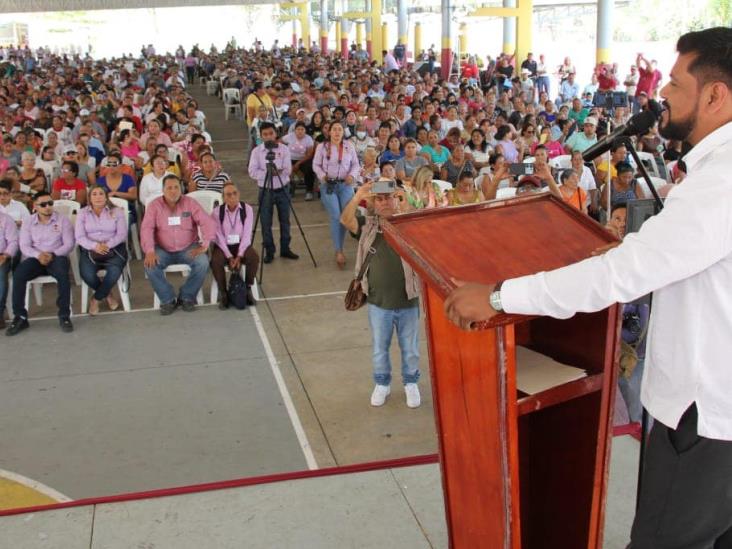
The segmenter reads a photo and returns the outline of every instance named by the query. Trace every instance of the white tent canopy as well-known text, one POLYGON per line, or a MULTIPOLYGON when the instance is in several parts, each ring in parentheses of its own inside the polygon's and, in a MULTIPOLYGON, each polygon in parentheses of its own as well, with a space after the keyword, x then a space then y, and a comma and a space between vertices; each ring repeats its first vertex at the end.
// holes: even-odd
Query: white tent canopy
POLYGON ((213 6, 230 5, 265 4, 275 3, 270 0, 0 0, 0 13, 17 13, 38 12, 122 9, 152 8, 175 7, 213 6))

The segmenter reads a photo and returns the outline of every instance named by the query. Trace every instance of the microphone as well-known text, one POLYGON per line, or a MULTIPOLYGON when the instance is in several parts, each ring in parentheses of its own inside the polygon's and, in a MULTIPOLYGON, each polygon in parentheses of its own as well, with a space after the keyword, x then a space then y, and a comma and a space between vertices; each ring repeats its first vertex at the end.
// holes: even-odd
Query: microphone
POLYGON ((631 117, 627 123, 618 127, 612 132, 584 151, 582 155, 585 162, 588 162, 608 151, 616 139, 623 137, 635 136, 644 134, 657 122, 657 117, 655 113, 650 110, 645 110, 631 117))

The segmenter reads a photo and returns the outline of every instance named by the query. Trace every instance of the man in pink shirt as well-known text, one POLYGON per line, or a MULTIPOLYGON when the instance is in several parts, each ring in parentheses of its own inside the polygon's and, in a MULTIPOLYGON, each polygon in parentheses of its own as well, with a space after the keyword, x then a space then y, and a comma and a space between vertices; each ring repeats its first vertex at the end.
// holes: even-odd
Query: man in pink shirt
POLYGON ((160 311, 162 315, 172 314, 179 304, 187 312, 194 311, 196 297, 202 285, 208 270, 208 259, 206 254, 210 243, 215 237, 215 227, 212 221, 196 200, 182 194, 180 179, 172 173, 163 178, 163 195, 151 201, 147 207, 141 226, 141 245, 145 254, 144 261, 145 270, 153 288, 161 303, 160 311), (164 272, 167 267, 174 264, 184 264, 190 266, 190 272, 181 288, 177 300, 174 288, 166 278, 164 272))
POLYGON ((218 286, 221 290, 221 300, 219 304, 220 309, 227 309, 229 305, 226 283, 225 265, 233 272, 238 272, 243 264, 246 268, 247 304, 254 305, 255 301, 251 291, 259 264, 259 256, 252 245, 252 231, 254 219, 253 210, 251 206, 240 201, 240 195, 237 187, 230 182, 223 186, 224 204, 214 209, 211 216, 216 228, 216 237, 211 256, 211 270, 218 286))

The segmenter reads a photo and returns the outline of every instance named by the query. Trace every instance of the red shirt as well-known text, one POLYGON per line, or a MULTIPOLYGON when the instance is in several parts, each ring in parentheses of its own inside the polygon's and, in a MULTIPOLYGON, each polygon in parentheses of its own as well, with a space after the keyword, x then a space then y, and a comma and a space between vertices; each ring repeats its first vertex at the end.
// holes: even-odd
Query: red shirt
POLYGON ((73 180, 70 184, 63 178, 60 178, 53 182, 52 192, 59 191, 61 199, 73 200, 77 200, 76 196, 78 191, 82 190, 86 190, 86 184, 81 180, 77 178, 73 180))
POLYGON ((612 91, 617 87, 618 83, 617 79, 611 74, 607 74, 600 72, 597 77, 598 79, 599 90, 606 91, 612 91))
POLYGON ((650 97, 658 82, 660 76, 660 72, 639 68, 639 78, 636 90, 636 96, 639 96, 641 92, 645 92, 650 97))

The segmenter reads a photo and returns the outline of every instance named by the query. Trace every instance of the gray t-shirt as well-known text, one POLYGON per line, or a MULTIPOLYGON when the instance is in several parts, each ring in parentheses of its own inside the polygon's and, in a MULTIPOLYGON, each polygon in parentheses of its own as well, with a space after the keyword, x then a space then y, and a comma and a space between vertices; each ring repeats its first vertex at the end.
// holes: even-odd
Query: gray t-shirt
POLYGON ((404 171, 407 178, 411 178, 416 170, 420 167, 429 165, 427 161, 423 156, 418 156, 412 160, 410 160, 404 157, 396 162, 395 167, 396 172, 404 171))

